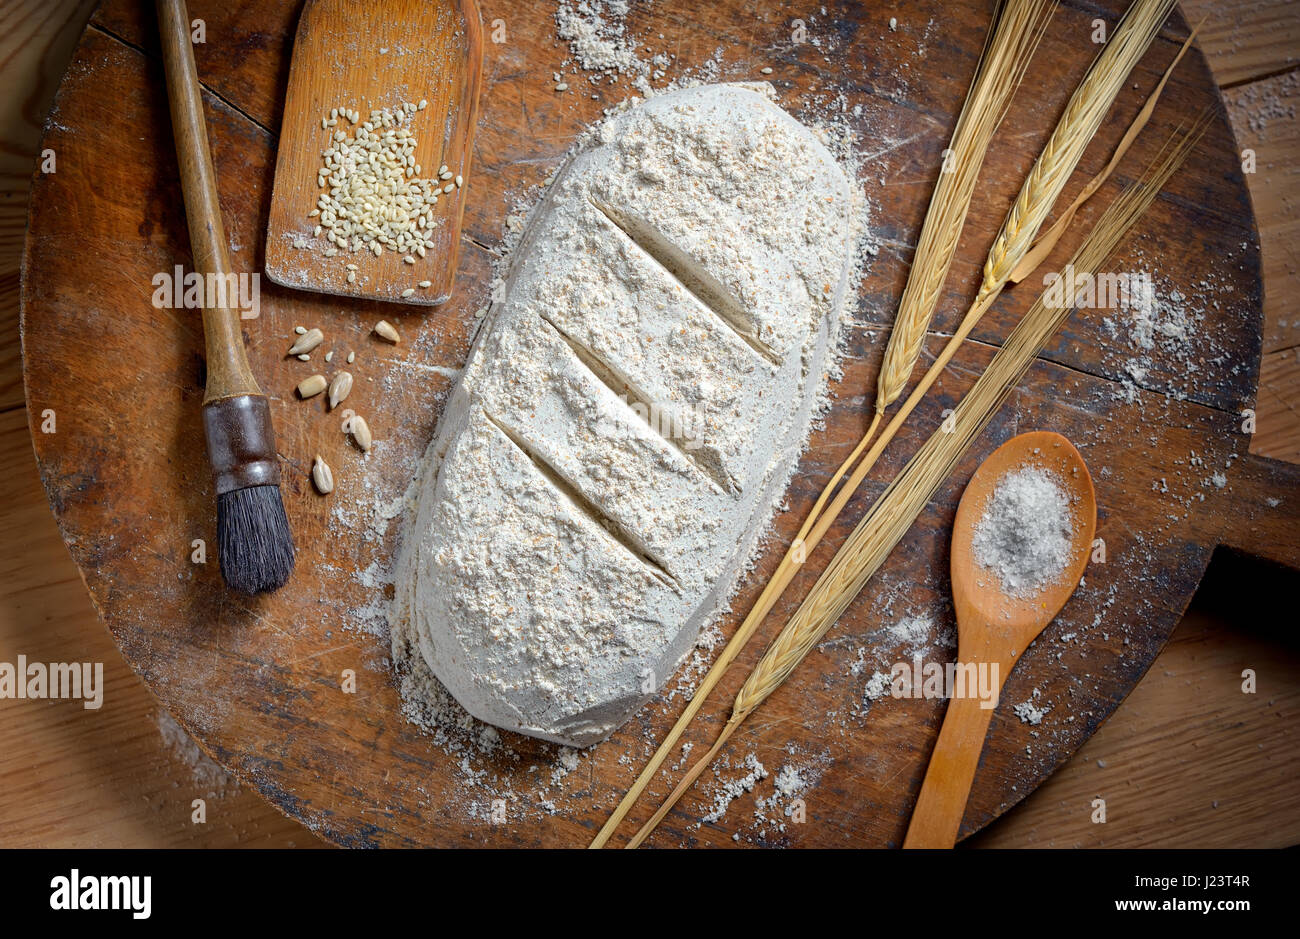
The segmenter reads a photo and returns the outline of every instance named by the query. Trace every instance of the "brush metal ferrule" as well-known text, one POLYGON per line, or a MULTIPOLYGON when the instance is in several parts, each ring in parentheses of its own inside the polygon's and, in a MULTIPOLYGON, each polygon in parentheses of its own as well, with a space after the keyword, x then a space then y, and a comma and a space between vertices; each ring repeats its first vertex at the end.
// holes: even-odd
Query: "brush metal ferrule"
POLYGON ((269 405, 265 395, 242 394, 211 400, 202 406, 204 429, 217 495, 254 486, 279 485, 281 478, 269 405))

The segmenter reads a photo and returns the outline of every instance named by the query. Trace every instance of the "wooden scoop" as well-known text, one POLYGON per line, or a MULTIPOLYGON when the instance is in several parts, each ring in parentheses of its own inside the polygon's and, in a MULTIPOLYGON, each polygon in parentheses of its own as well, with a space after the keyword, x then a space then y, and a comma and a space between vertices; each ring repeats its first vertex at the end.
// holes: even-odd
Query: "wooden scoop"
POLYGON ((458 258, 464 199, 472 188, 471 159, 482 67, 482 30, 476 0, 306 0, 296 34, 280 137, 265 253, 266 275, 278 285, 332 294, 428 305, 444 302, 450 295, 458 258), (325 257, 332 242, 314 233, 321 217, 309 215, 326 189, 317 184, 325 150, 333 146, 336 132, 353 137, 374 109, 400 109, 428 102, 401 122, 416 137, 415 161, 423 178, 453 187, 433 204, 433 239, 423 258, 406 251, 339 250, 335 256, 325 257), (335 110, 360 112, 356 125, 341 112, 333 126, 321 126, 335 110), (356 264, 355 280, 348 282, 348 264, 356 264), (451 179, 437 179, 444 164, 451 179))
MULTIPOLYGON (((1012 438, 990 455, 970 480, 956 514, 951 545, 951 575, 958 628, 958 663, 998 666, 997 683, 998 694, 1020 656, 1060 610, 1077 587, 1089 557, 1096 525, 1096 498, 1091 478, 1079 453, 1062 435, 1048 432, 1032 432, 1012 438), (998 574, 978 564, 971 553, 975 530, 999 481, 1008 473, 1033 465, 1051 471, 1070 497, 1075 526, 1070 559, 1060 579, 1027 598, 1005 595, 998 574)), ((955 843, 994 708, 974 693, 952 698, 902 847, 907 848, 951 848, 955 843)))

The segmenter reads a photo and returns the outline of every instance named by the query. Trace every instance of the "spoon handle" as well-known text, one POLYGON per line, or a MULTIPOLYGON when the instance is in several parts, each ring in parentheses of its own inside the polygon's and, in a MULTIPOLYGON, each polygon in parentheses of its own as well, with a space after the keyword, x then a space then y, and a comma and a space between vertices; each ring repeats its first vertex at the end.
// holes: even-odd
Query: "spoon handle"
POLYGON ((967 695, 950 701, 936 746, 930 760, 919 797, 903 844, 903 848, 951 848, 955 843, 994 708, 982 706, 978 696, 967 695))

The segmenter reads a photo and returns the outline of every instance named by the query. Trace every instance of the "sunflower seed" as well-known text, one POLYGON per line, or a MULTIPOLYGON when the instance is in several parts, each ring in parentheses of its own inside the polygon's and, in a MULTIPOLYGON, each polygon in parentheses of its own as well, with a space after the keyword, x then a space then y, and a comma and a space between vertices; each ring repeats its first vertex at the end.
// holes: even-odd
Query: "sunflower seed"
POLYGON ((353 377, 349 371, 339 371, 329 384, 329 405, 331 409, 335 407, 349 395, 353 385, 353 377))
POLYGON ((356 415, 349 420, 349 428, 355 442, 363 452, 369 452, 372 446, 373 440, 371 432, 365 419, 361 415, 356 415))
POLYGON ((311 474, 317 490, 323 495, 332 492, 334 487, 333 472, 318 453, 314 458, 311 474))
POLYGON ((327 384, 326 380, 323 375, 315 374, 300 381, 297 386, 297 390, 301 398, 305 399, 313 397, 321 393, 326 390, 327 384))
POLYGON ((374 326, 373 330, 378 336, 390 342, 395 344, 400 341, 400 336, 394 327, 385 320, 381 320, 374 326))
POLYGON ((354 351, 350 351, 348 355, 346 360, 348 364, 352 364, 355 360, 356 355, 354 351))
POLYGON ((310 352, 319 346, 323 341, 323 334, 321 330, 316 327, 305 332, 294 342, 289 351, 288 355, 298 355, 310 352))

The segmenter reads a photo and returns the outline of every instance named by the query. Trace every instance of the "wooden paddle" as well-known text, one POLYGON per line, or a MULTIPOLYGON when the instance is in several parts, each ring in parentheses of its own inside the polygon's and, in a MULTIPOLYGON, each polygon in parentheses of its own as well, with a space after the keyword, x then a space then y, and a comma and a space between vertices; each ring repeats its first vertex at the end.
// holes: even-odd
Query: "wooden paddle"
POLYGON ((265 274, 278 285, 327 293, 429 305, 449 298, 458 258, 464 200, 473 187, 470 170, 482 68, 482 28, 475 0, 307 0, 301 15, 294 44, 278 150, 265 253, 265 274), (424 101, 426 107, 404 115, 402 124, 415 136, 419 177, 436 182, 439 192, 430 227, 434 234, 423 258, 410 251, 339 248, 316 231, 321 218, 310 214, 329 187, 317 184, 324 151, 334 146, 337 132, 352 138, 375 109, 401 110, 424 101), (338 110, 360 112, 356 124, 338 110), (437 178, 444 165, 451 178, 437 178))
MULTIPOLYGON (((1049 432, 1031 432, 1012 438, 991 454, 974 474, 964 492, 954 521, 950 565, 958 632, 958 664, 997 665, 997 693, 1023 653, 1061 609, 1078 585, 1091 551, 1096 522, 1096 498, 1092 480, 1080 454, 1064 436, 1049 432), (973 536, 996 485, 1007 474, 1029 465, 1050 470, 1070 495, 1075 524, 1070 560, 1059 580, 1026 597, 1006 595, 998 575, 978 564, 972 555, 973 536)), ((951 698, 903 844, 904 848, 951 848, 955 843, 994 708, 972 692, 951 698)))

